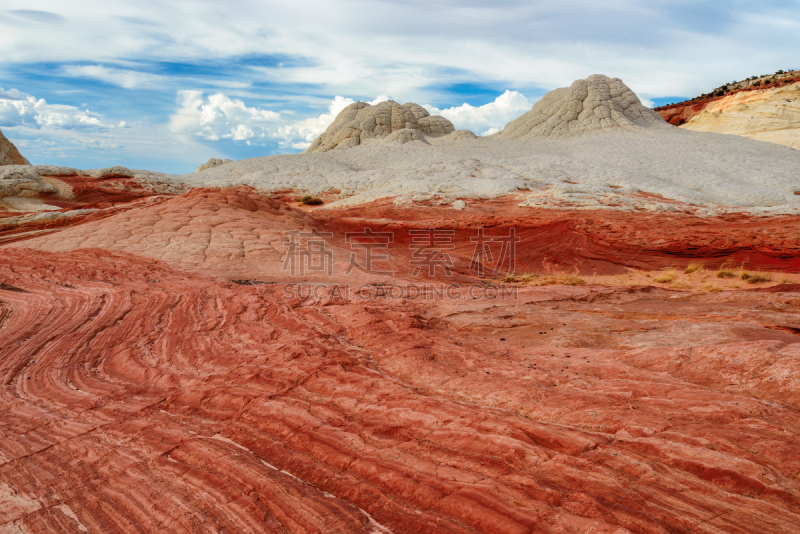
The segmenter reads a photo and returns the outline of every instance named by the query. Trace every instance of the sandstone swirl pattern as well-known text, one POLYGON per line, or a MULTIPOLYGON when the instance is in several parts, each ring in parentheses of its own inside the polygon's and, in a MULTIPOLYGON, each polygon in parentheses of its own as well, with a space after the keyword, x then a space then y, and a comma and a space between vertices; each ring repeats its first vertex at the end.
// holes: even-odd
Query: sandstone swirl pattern
MULTIPOLYGON (((765 291, 692 294, 649 287, 558 286, 520 289, 519 299, 402 300, 312 297, 286 291, 293 279, 280 271, 281 230, 320 227, 336 235, 369 224, 385 224, 404 242, 408 229, 452 223, 457 230, 520 225, 526 266, 547 256, 599 265, 598 253, 626 255, 624 235, 646 242, 687 219, 653 214, 649 220, 618 212, 606 223, 590 214, 570 222, 546 212, 529 228, 529 211, 512 205, 484 206, 480 212, 384 207, 354 208, 323 221, 247 190, 197 190, 166 201, 153 196, 123 212, 41 238, 1 248, 0 270, 0 533, 36 532, 501 533, 780 533, 800 530, 800 341, 800 287, 786 285, 765 291)), ((739 233, 767 231, 753 257, 781 249, 796 259, 790 228, 795 218, 772 221, 695 221, 695 241, 682 251, 667 241, 649 252, 651 259, 701 249, 711 257, 751 242, 725 239, 718 229, 727 223, 739 233)), ((457 276, 430 281, 469 283, 461 273, 470 260, 470 250, 454 249, 457 276)), ((337 248, 332 258, 341 265, 347 256, 337 248)), ((395 281, 409 276, 399 262, 395 281)))
POLYGON ((319 306, 284 301, 277 285, 236 285, 175 270, 162 263, 93 249, 61 254, 6 248, 0 260, 0 435, 0 532, 392 532, 396 533, 663 532, 727 533, 790 532, 800 528, 798 381, 800 346, 788 332, 774 331, 773 339, 737 340, 736 329, 781 319, 782 294, 735 298, 670 304, 668 294, 579 288, 529 289, 518 303, 473 302, 460 307, 344 303, 319 306), (712 319, 675 323, 679 315, 709 308, 741 316, 730 325, 712 319), (716 345, 681 346, 700 332, 716 345), (642 313, 648 313, 650 332, 640 331, 642 313), (600 334, 612 324, 629 334, 600 334), (603 350, 582 348, 587 335, 603 350))

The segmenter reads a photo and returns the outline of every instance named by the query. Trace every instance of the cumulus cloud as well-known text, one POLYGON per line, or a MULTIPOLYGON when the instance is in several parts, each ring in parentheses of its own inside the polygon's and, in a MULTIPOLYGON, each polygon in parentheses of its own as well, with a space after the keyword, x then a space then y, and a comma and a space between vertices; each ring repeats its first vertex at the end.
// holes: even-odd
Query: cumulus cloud
POLYGON ((0 126, 7 127, 23 126, 35 128, 48 127, 58 129, 69 129, 108 128, 101 120, 102 116, 98 114, 72 106, 59 104, 49 104, 43 99, 38 99, 33 96, 14 89, 7 91, 0 88, 0 126))
MULTIPOLYGON (((324 132, 342 110, 355 102, 355 100, 338 95, 329 103, 328 112, 315 117, 309 118, 279 127, 273 137, 278 138, 281 148, 305 149, 309 147, 315 138, 324 132)), ((387 95, 381 95, 368 103, 373 105, 392 99, 387 95)))
POLYGON ((216 93, 205 98, 201 90, 183 90, 178 93, 178 110, 170 116, 170 127, 172 131, 201 137, 208 140, 230 139, 236 141, 244 141, 248 144, 270 137, 280 114, 276 112, 255 107, 247 107, 242 100, 233 99, 221 93, 216 93))
POLYGON ((468 129, 481 135, 489 135, 500 130, 509 122, 531 109, 532 104, 525 96, 518 92, 506 90, 503 94, 497 97, 494 101, 478 107, 472 106, 466 103, 460 106, 443 109, 439 109, 429 105, 423 105, 430 113, 443 116, 451 121, 457 129, 468 129))

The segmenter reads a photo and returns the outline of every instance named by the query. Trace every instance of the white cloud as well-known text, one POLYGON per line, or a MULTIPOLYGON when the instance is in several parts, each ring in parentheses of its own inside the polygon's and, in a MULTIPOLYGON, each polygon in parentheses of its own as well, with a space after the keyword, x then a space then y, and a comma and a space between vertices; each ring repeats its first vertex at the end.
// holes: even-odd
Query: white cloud
POLYGON ((206 99, 201 90, 183 90, 178 93, 179 109, 170 118, 170 127, 173 132, 199 136, 208 140, 231 139, 235 141, 247 141, 249 145, 256 138, 266 138, 271 134, 276 122, 280 117, 280 113, 255 107, 247 107, 242 100, 235 100, 221 93, 212 94, 206 99))
POLYGON ((531 109, 532 104, 525 96, 518 92, 506 90, 503 94, 497 97, 494 101, 478 107, 472 106, 466 103, 460 106, 443 109, 439 109, 429 105, 424 106, 430 113, 443 116, 451 121, 457 129, 469 129, 481 135, 488 135, 500 130, 509 122, 531 109))
MULTIPOLYGON (((315 138, 324 132, 340 112, 356 100, 337 95, 330 103, 328 107, 328 112, 315 117, 309 118, 279 127, 273 137, 280 139, 281 148, 305 149, 309 147, 315 138)), ((366 103, 373 105, 392 99, 387 95, 381 95, 366 103)))
POLYGON ((653 108, 655 107, 655 103, 651 100, 640 96, 640 100, 643 105, 649 108, 653 108))
POLYGON ((72 129, 101 128, 108 128, 101 120, 101 115, 69 105, 49 104, 43 99, 37 99, 33 96, 14 89, 7 91, 0 88, 0 126, 8 127, 19 126, 26 126, 36 128, 72 129))
POLYGON ((128 89, 139 87, 156 87, 164 82, 167 78, 162 76, 145 73, 137 72, 133 70, 110 68, 98 65, 85 65, 81 66, 73 65, 67 65, 62 68, 62 73, 68 76, 75 77, 91 78, 128 89))

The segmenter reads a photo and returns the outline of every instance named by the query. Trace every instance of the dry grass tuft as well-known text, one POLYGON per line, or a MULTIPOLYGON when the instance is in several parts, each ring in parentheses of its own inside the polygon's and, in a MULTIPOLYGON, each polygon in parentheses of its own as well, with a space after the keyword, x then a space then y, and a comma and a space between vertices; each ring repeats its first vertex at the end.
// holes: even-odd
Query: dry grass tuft
POLYGON ((695 272, 700 272, 704 271, 704 264, 702 263, 691 263, 684 269, 684 274, 691 274, 695 272))
POLYGON ((732 278, 736 276, 733 270, 729 264, 725 261, 720 267, 716 275, 719 278, 732 278))
POLYGON ((677 281, 670 285, 672 286, 669 287, 676 289, 691 289, 692 287, 691 285, 685 282, 681 281, 677 281))
POLYGON ((720 287, 710 284, 705 286, 704 285, 704 289, 709 292, 720 292, 724 290, 720 287))
POLYGON ((665 271, 659 276, 653 279, 656 283, 669 283, 673 281, 675 277, 676 269, 670 269, 665 271))
POLYGON ((501 279, 501 283, 511 284, 512 283, 530 283, 533 279, 538 277, 538 275, 533 273, 526 273, 524 274, 512 274, 505 277, 501 279))
POLYGON ((512 274, 501 279, 502 283, 510 284, 514 283, 521 284, 527 284, 532 283, 536 286, 555 285, 584 285, 587 283, 584 279, 574 275, 545 275, 541 276, 533 273, 528 273, 524 274, 512 274))
POLYGON ((552 276, 547 276, 537 281, 535 285, 539 286, 548 285, 569 285, 573 286, 586 285, 586 281, 584 279, 574 275, 556 275, 552 276))
POLYGON ((765 273, 754 273, 756 274, 751 274, 746 278, 741 278, 747 281, 747 283, 752 284, 757 284, 764 283, 772 281, 772 277, 765 273))

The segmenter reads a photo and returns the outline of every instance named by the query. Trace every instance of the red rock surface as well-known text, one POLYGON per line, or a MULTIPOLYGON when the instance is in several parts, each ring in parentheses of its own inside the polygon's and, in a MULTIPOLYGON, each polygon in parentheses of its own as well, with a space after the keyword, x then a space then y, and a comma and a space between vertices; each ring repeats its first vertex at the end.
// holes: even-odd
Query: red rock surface
POLYGON ((131 178, 120 176, 112 176, 101 179, 78 175, 71 176, 45 177, 47 181, 57 189, 57 193, 40 193, 35 198, 49 207, 47 212, 0 211, 0 244, 12 243, 24 239, 92 221, 99 220, 132 209, 139 208, 163 201, 174 196, 175 187, 158 184, 141 184, 131 178))
POLYGON ((585 211, 538 210, 518 207, 515 199, 472 202, 467 210, 457 211, 444 207, 395 207, 390 200, 344 209, 319 209, 307 213, 274 199, 268 199, 247 188, 221 189, 201 189, 139 209, 138 203, 110 218, 99 214, 92 221, 44 236, 27 235, 17 238, 15 245, 57 252, 96 247, 159 259, 190 271, 234 277, 280 280, 281 256, 286 253, 284 231, 295 229, 331 231, 335 265, 340 271, 347 267, 351 251, 344 241, 344 233, 369 227, 375 231, 394 231, 395 272, 408 266, 409 229, 437 228, 454 230, 452 255, 456 271, 468 276, 474 245, 470 240, 478 227, 486 227, 489 235, 506 235, 513 226, 521 240, 518 249, 516 272, 564 271, 585 274, 612 274, 625 272, 627 268, 656 269, 702 261, 714 269, 724 262, 747 263, 749 268, 800 272, 800 217, 754 217, 738 214, 725 217, 703 218, 681 213, 646 213, 605 210, 585 211))
POLYGON ((397 207, 387 200, 347 209, 314 211, 315 218, 341 231, 355 230, 364 226, 393 231, 399 244, 407 246, 409 228, 450 228, 456 231, 458 266, 467 271, 475 245, 469 239, 478 227, 484 227, 493 235, 504 235, 513 227, 522 240, 518 246, 517 272, 563 271, 584 274, 613 274, 625 272, 627 268, 656 269, 675 266, 683 268, 691 262, 702 261, 710 268, 718 268, 723 262, 745 263, 752 268, 800 272, 800 216, 756 217, 741 214, 705 218, 683 213, 651 213, 602 210, 564 211, 518 207, 515 198, 489 201, 471 201, 468 209, 459 211, 438 207, 397 207))
POLYGON ((328 229, 336 270, 328 282, 359 283, 370 278, 342 276, 349 252, 342 233, 365 226, 396 229, 398 247, 393 283, 409 282, 408 229, 445 226, 463 233, 482 225, 500 233, 516 222, 525 240, 520 247, 523 265, 612 271, 633 260, 651 266, 699 257, 715 260, 738 254, 796 266, 796 218, 748 218, 708 219, 606 211, 574 213, 518 209, 502 203, 475 203, 462 212, 433 207, 399 208, 379 203, 357 209, 303 212, 242 189, 197 191, 1 248, 0 261, 0 532, 117 532, 614 533, 792 533, 800 530, 800 287, 787 284, 767 289, 703 293, 638 286, 571 286, 519 287, 516 299, 467 292, 469 250, 460 238, 453 254, 457 275, 428 281, 457 284, 454 299, 341 298, 305 299, 286 297, 295 279, 279 269, 284 229, 328 229))

